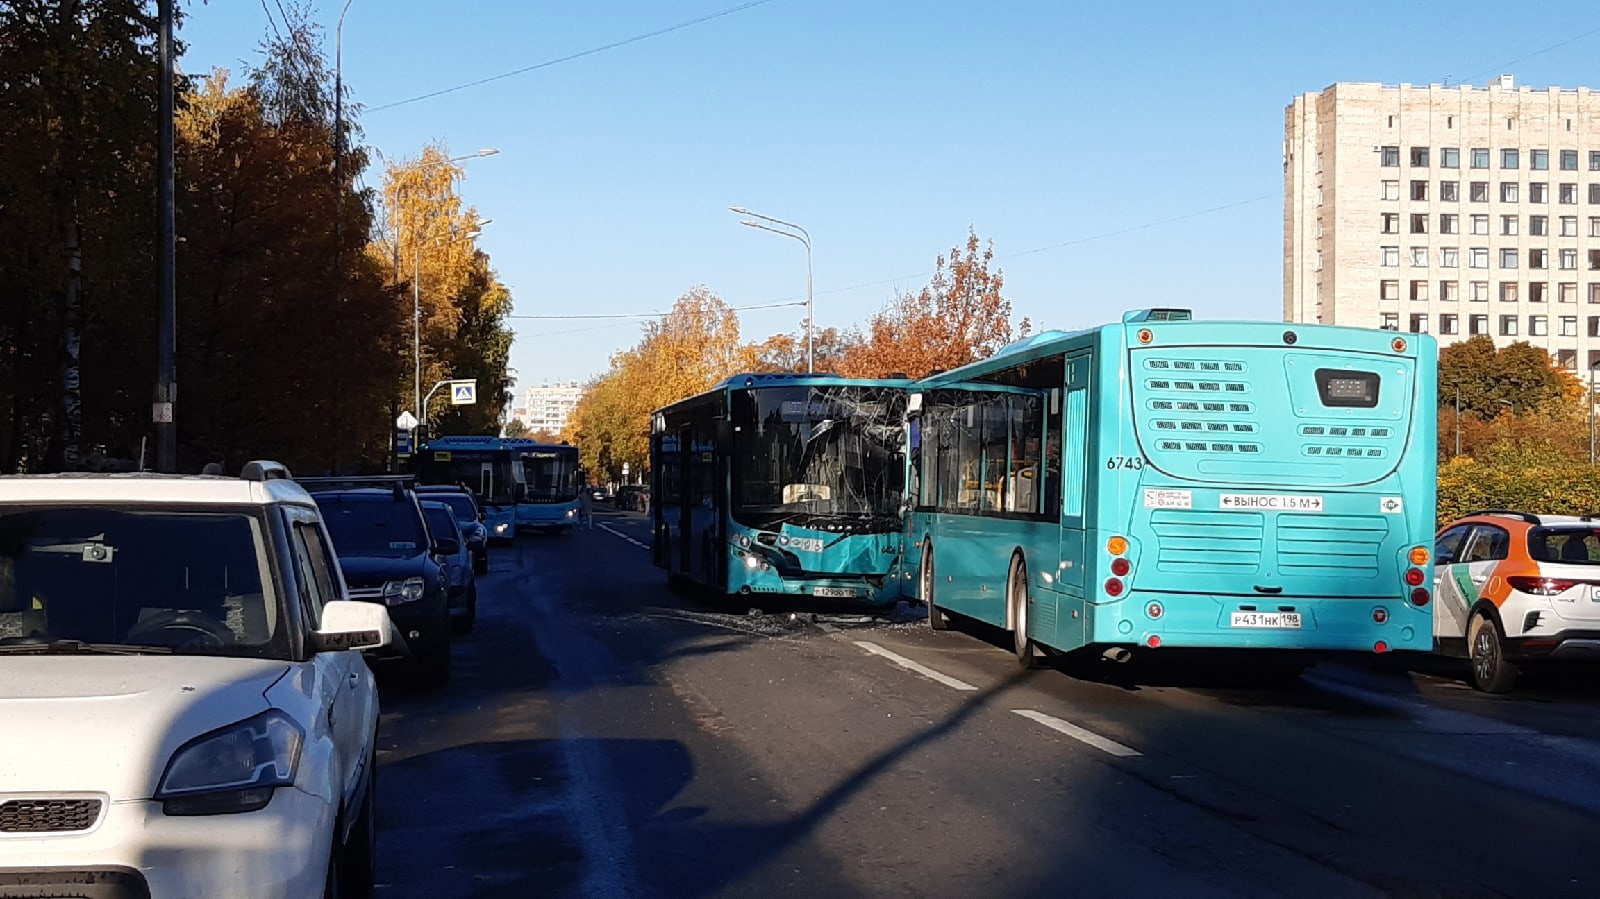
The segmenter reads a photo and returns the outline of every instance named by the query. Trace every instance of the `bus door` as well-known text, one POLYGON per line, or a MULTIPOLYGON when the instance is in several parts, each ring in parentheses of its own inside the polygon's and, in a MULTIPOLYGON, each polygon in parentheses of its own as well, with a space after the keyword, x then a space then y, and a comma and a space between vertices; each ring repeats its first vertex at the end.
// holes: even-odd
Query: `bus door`
POLYGON ((693 487, 695 471, 693 466, 694 430, 691 424, 684 424, 678 429, 679 476, 678 515, 677 530, 679 558, 675 569, 681 573, 693 572, 694 540, 694 519, 695 503, 693 497, 693 487))
POLYGON ((1059 428, 1053 426, 1051 436, 1061 441, 1059 498, 1060 530, 1057 589, 1060 594, 1057 619, 1059 645, 1069 647, 1082 643, 1085 618, 1083 613, 1088 567, 1085 552, 1088 526, 1092 520, 1088 494, 1088 480, 1091 473, 1088 461, 1090 396, 1093 354, 1091 349, 1067 355, 1064 360, 1063 387, 1059 394, 1059 413, 1055 410, 1056 400, 1051 400, 1051 413, 1059 428))

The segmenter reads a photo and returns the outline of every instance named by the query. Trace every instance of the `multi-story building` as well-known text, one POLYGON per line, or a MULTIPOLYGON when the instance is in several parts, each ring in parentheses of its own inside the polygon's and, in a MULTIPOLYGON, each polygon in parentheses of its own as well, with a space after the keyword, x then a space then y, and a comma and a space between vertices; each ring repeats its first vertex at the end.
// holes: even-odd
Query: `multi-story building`
POLYGON ((576 381, 568 383, 527 388, 521 420, 531 432, 544 432, 558 436, 562 433, 573 411, 582 397, 584 390, 576 381))
POLYGON ((1285 320, 1432 332, 1443 345, 1483 333, 1502 345, 1522 339, 1546 349, 1558 362, 1574 369, 1600 364, 1600 96, 1587 89, 1516 89, 1510 76, 1501 76, 1486 87, 1341 82, 1295 99, 1285 111, 1285 320))

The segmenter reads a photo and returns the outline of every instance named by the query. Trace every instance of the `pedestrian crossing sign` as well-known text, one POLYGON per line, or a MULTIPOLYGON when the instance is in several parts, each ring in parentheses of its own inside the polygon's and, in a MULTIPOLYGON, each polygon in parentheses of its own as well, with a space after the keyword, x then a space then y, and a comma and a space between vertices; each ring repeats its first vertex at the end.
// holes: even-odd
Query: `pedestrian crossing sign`
POLYGON ((451 403, 456 405, 476 404, 476 383, 475 379, 451 381, 451 403))

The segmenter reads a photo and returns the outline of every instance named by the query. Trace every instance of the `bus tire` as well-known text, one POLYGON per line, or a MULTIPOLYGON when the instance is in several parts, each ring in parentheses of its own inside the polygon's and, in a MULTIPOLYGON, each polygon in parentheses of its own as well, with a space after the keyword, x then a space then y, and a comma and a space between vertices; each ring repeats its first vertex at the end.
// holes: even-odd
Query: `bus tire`
POLYGON ((921 581, 920 590, 924 604, 926 605, 929 625, 932 630, 942 631, 950 628, 950 617, 934 603, 934 560, 932 542, 926 542, 921 566, 921 581))
POLYGON ((1027 566, 1021 556, 1014 556, 1008 577, 1008 601, 1011 606, 1011 619, 1013 627, 1014 650, 1023 669, 1033 669, 1041 666, 1041 650, 1028 633, 1028 591, 1027 566))
POLYGON ((1468 651, 1473 683, 1476 688, 1486 693, 1499 694, 1511 692, 1519 673, 1518 666, 1506 658, 1505 641, 1498 624, 1487 614, 1480 612, 1473 617, 1468 629, 1468 651))

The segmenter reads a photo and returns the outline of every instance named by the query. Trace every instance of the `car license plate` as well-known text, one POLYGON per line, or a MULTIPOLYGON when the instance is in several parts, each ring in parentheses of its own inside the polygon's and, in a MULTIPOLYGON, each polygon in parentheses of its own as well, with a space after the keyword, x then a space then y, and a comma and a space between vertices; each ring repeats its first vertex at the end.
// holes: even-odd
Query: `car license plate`
POLYGON ((1297 629, 1301 627, 1301 614, 1292 612, 1260 612, 1236 611, 1231 614, 1231 626, 1237 628, 1276 628, 1297 629))
POLYGON ((858 592, 856 588, 848 587, 818 586, 813 589, 813 595, 821 597, 854 598, 858 597, 858 592))

